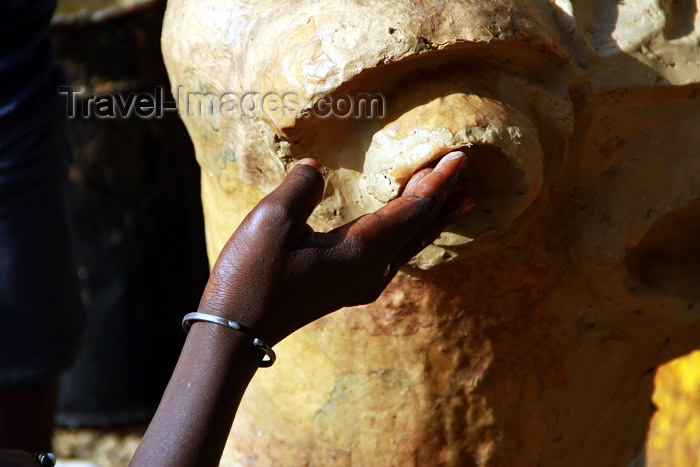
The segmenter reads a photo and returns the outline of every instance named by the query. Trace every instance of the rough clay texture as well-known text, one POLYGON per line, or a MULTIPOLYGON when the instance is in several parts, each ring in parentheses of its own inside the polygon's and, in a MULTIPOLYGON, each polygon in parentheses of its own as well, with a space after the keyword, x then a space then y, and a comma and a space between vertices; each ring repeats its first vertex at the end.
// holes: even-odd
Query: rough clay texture
POLYGON ((209 253, 212 260, 247 211, 279 182, 295 159, 317 157, 328 168, 326 196, 311 220, 316 229, 329 229, 376 207, 398 192, 407 174, 457 146, 471 155, 469 181, 478 206, 399 275, 375 304, 347 309, 319 320, 278 345, 279 364, 256 375, 241 408, 226 453, 246 465, 360 465, 627 466, 642 450, 650 416, 652 383, 655 367, 700 345, 700 251, 695 243, 700 231, 700 60, 696 6, 687 2, 537 1, 267 1, 170 0, 162 44, 174 91, 200 161, 209 253), (318 95, 381 93, 387 106, 383 118, 324 117, 318 95))

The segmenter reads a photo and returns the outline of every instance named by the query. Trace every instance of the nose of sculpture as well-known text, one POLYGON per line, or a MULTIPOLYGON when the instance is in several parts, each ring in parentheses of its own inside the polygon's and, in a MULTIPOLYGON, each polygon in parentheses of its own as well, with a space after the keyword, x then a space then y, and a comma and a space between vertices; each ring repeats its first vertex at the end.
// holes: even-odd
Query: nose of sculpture
POLYGON ((520 111, 518 102, 510 102, 506 92, 502 97, 498 88, 518 86, 517 80, 506 74, 464 63, 435 69, 418 69, 403 76, 396 85, 382 93, 386 112, 382 119, 371 123, 359 122, 350 119, 305 121, 300 126, 319 129, 325 127, 325 136, 304 134, 303 128, 297 128, 298 142, 290 146, 290 158, 297 160, 311 153, 330 168, 329 188, 316 213, 329 227, 336 227, 360 215, 373 211, 397 196, 412 174, 453 150, 461 149, 469 156, 469 165, 463 177, 464 185, 474 196, 477 208, 462 218, 431 247, 412 261, 415 266, 429 268, 454 258, 460 249, 484 233, 504 227, 520 215, 537 196, 542 188, 543 156, 536 130, 524 108, 520 111))
POLYGON ((184 115, 202 166, 224 191, 235 192, 230 181, 238 179, 265 192, 277 185, 293 162, 306 157, 318 158, 328 170, 326 192, 312 219, 315 228, 333 228, 377 209, 397 195, 412 173, 454 149, 465 149, 471 162, 464 182, 475 197, 476 207, 413 262, 422 269, 439 265, 460 255, 466 245, 489 232, 507 227, 532 204, 543 185, 543 143, 552 135, 540 136, 538 111, 550 116, 566 106, 538 105, 552 93, 536 84, 555 82, 549 78, 568 61, 568 55, 559 48, 554 29, 534 7, 524 8, 521 15, 503 17, 501 3, 520 10, 521 6, 507 0, 477 7, 468 2, 450 2, 446 13, 431 2, 396 2, 396 7, 406 14, 387 15, 366 3, 350 3, 345 10, 331 14, 317 2, 303 3, 282 21, 273 5, 238 3, 235 9, 217 4, 231 18, 212 29, 205 20, 182 20, 211 9, 174 2, 167 15, 178 20, 177 27, 165 27, 163 42, 173 82, 200 96, 235 95, 240 112, 229 113, 222 98, 220 113, 206 118, 184 115), (359 95, 370 96, 364 104, 368 114, 347 111, 340 101, 354 102, 359 95), (360 17, 364 27, 339 27, 347 21, 357 25, 360 17), (181 44, 186 31, 185 48, 166 45, 181 44), (274 33, 282 26, 286 34, 274 33), (530 79, 539 72, 540 80, 530 79))

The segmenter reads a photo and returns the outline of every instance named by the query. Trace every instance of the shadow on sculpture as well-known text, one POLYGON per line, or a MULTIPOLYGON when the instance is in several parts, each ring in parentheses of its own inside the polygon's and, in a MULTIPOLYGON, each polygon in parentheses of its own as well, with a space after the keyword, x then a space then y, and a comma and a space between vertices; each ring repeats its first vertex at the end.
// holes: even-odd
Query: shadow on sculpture
POLYGON ((696 271, 685 267, 695 256, 682 257, 694 234, 695 202, 700 196, 700 160, 690 149, 697 147, 699 54, 688 33, 670 43, 667 38, 687 31, 687 21, 669 27, 661 7, 650 3, 649 12, 629 3, 499 1, 495 2, 346 2, 331 12, 325 3, 304 0, 280 15, 278 3, 222 5, 213 1, 169 3, 162 41, 172 85, 199 92, 289 92, 313 107, 316 93, 380 93, 387 97, 387 118, 362 120, 307 117, 291 114, 242 119, 216 115, 184 117, 201 165, 210 261, 247 210, 277 183, 294 161, 311 155, 326 164, 328 188, 311 221, 316 229, 329 229, 376 208, 400 191, 403 176, 454 148, 465 148, 473 164, 469 182, 476 191, 476 215, 464 218, 399 275, 376 304, 350 308, 317 321, 279 344, 280 365, 256 376, 241 407, 227 451, 236 462, 325 465, 627 465, 641 453, 652 408, 653 375, 657 366, 700 345, 697 337, 700 315, 688 311, 696 298, 689 285, 696 271), (658 266, 689 281, 655 276, 658 266), (211 169, 227 150, 234 154, 225 165, 211 169), (663 242, 671 230, 676 246, 663 242))

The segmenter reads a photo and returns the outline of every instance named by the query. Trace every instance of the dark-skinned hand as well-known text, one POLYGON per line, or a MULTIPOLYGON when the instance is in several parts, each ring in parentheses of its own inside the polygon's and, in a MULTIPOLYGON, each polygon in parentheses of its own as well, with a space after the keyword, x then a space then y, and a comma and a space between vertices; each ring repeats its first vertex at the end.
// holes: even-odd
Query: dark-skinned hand
POLYGON ((464 192, 455 192, 459 174, 467 159, 463 152, 456 151, 443 157, 435 166, 422 169, 411 178, 400 196, 373 214, 367 214, 343 226, 326 233, 315 232, 305 223, 324 193, 324 183, 320 164, 312 159, 301 160, 291 171, 280 186, 264 198, 246 217, 224 247, 215 265, 202 298, 199 311, 215 314, 251 327, 268 345, 273 345, 296 330, 316 319, 344 306, 368 303, 374 301, 403 265, 437 237, 445 228, 473 206, 473 198, 464 192))
MULTIPOLYGON (((436 238, 445 227, 473 205, 470 196, 455 189, 466 158, 462 152, 443 157, 434 167, 425 168, 413 176, 400 196, 375 213, 366 215, 328 233, 316 233, 305 223, 322 196, 324 184, 318 161, 307 159, 296 165, 279 187, 261 201, 243 221, 221 252, 206 287, 198 311, 218 315, 250 327, 253 335, 272 345, 308 323, 343 306, 374 301, 403 264, 436 238)), ((234 331, 225 326, 203 322, 192 326, 163 399, 132 461, 132 466, 218 466, 232 422, 245 390, 260 364, 261 352, 251 344, 250 333, 234 331)), ((287 356, 303 359, 304 355, 287 356)))

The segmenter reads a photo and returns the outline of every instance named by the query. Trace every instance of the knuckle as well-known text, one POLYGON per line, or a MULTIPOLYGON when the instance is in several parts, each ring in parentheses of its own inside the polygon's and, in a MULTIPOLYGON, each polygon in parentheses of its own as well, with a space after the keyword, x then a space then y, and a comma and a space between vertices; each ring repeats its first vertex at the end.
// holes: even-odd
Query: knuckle
POLYGON ((256 212, 256 216, 260 218, 260 220, 271 222, 283 222, 290 218, 290 211, 288 207, 274 199, 268 199, 266 198, 257 205, 256 212))
POLYGON ((362 258, 366 256, 369 248, 368 242, 364 236, 353 235, 347 237, 345 243, 347 258, 350 259, 362 258))
POLYGON ((416 209, 429 211, 435 209, 438 205, 440 200, 443 196, 441 190, 427 195, 413 192, 406 195, 407 197, 413 201, 416 206, 416 209))
POLYGON ((421 225, 427 225, 431 222, 437 213, 441 205, 441 196, 433 195, 425 196, 414 194, 410 194, 409 197, 412 198, 412 216, 417 223, 421 225))

